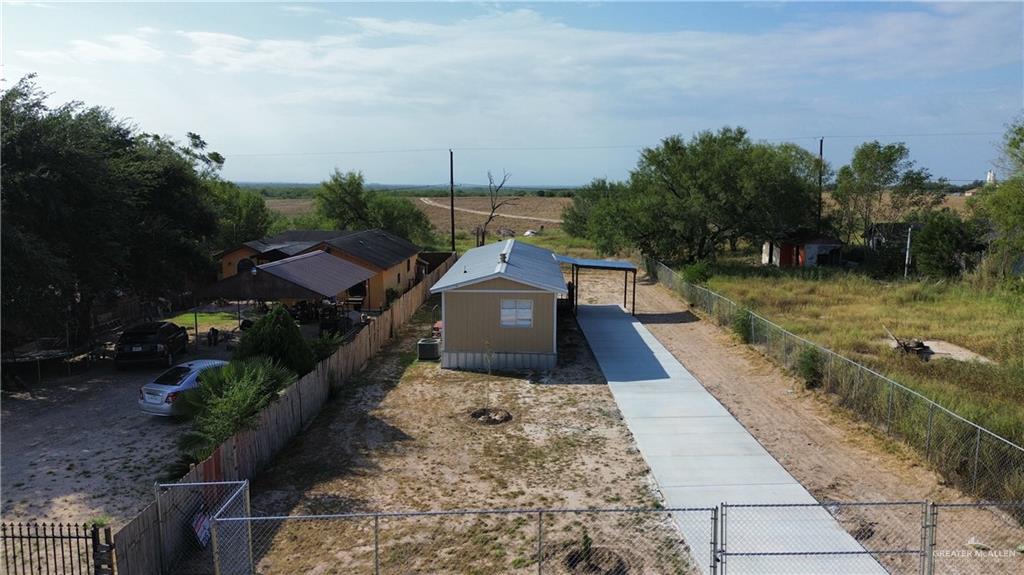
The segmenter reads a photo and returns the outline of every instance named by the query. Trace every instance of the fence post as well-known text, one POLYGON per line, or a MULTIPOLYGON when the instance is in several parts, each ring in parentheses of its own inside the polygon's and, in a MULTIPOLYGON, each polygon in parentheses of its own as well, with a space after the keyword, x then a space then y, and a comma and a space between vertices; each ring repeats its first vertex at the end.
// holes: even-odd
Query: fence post
POLYGON ((245 511, 248 548, 248 562, 250 570, 249 573, 256 573, 253 550, 252 521, 251 504, 248 478, 244 482, 243 487, 245 495, 245 511))
POLYGON ((717 575, 718 531, 718 508, 711 508, 711 521, 712 525, 710 547, 711 545, 710 566, 710 575, 717 575))
POLYGON ((939 508, 934 501, 925 501, 925 575, 932 575, 935 571, 935 531, 939 523, 939 508))
POLYGON ((976 491, 977 487, 978 474, 978 470, 980 454, 981 428, 976 426, 977 430, 974 454, 974 461, 972 477, 972 491, 976 491))
POLYGON ((379 553, 379 513, 374 514, 374 571, 375 575, 379 575, 380 570, 379 553))
POLYGON ((932 440, 933 420, 936 404, 931 401, 929 408, 926 433, 926 440, 925 457, 926 461, 930 462, 930 453, 932 440))
POLYGON ((219 519, 213 518, 211 528, 211 540, 214 568, 214 575, 221 575, 221 567, 218 532, 219 519))
POLYGON ((886 433, 891 435, 892 415, 893 411, 894 391, 895 386, 893 382, 889 380, 888 408, 887 406, 886 433))
POLYGON ((727 571, 727 558, 726 554, 727 548, 727 503, 723 502, 719 505, 721 510, 719 517, 719 523, 721 534, 719 540, 718 558, 720 559, 720 569, 717 575, 725 575, 727 571))
POLYGON ((161 490, 159 482, 154 482, 154 494, 157 513, 157 524, 156 528, 158 541, 157 550, 157 555, 158 565, 161 573, 165 572, 164 558, 163 517, 161 499, 161 490))
POLYGON ((537 570, 538 575, 542 575, 543 571, 543 517, 544 513, 542 509, 538 513, 538 537, 537 560, 538 569, 537 570))

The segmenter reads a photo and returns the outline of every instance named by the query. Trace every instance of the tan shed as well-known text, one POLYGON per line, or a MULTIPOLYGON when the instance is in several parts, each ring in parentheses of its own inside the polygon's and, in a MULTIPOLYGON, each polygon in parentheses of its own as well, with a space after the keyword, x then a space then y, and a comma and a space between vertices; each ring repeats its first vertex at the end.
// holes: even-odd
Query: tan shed
POLYGON ((533 245, 509 240, 468 250, 432 288, 431 293, 442 293, 442 367, 477 370, 490 369, 549 369, 555 366, 557 359, 557 298, 568 291, 559 264, 552 252, 533 245))

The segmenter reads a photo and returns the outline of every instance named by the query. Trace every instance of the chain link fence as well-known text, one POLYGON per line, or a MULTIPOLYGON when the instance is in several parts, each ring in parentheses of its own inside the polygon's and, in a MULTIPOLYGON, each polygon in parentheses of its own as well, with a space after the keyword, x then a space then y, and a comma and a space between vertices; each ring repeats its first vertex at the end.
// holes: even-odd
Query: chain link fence
POLYGON ((159 564, 163 573, 170 573, 187 575, 208 573, 213 561, 212 546, 214 518, 234 512, 239 516, 248 516, 248 481, 235 482, 177 483, 156 484, 155 489, 160 544, 159 564), (244 506, 239 508, 238 501, 244 502, 244 506))
POLYGON ((213 551, 205 572, 226 575, 296 573, 504 573, 572 575, 594 573, 617 575, 644 574, 708 575, 754 573, 819 574, 823 573, 900 574, 1015 574, 1024 572, 1024 528, 1005 508, 1023 503, 838 502, 799 504, 723 504, 714 508, 664 509, 546 509, 459 511, 256 517, 246 516, 247 499, 242 491, 227 501, 214 519, 212 533, 213 551))
MULTIPOLYGON (((839 403, 889 435, 905 442, 922 452, 933 467, 959 488, 982 499, 997 501, 1024 501, 1024 448, 977 425, 927 398, 915 391, 841 355, 798 336, 713 291, 688 283, 674 271, 659 262, 649 261, 647 266, 661 283, 679 294, 687 301, 722 325, 741 330, 743 339, 790 370, 795 370, 802 354, 809 350, 821 373, 821 388, 839 397, 839 403)), ((1024 520, 1021 508, 1011 507, 1009 511, 1024 520)))
POLYGON ((215 559, 219 575, 332 572, 377 574, 398 573, 506 573, 557 574, 594 573, 707 574, 715 571, 715 544, 717 533, 717 508, 690 509, 620 510, 504 510, 398 513, 365 513, 312 516, 248 517, 217 517, 214 530, 215 559), (691 539, 700 541, 699 545, 689 546, 691 539))
POLYGON ((933 534, 929 541, 930 573, 937 575, 978 575, 996 573, 1024 573, 1024 529, 1021 524, 1008 509, 1016 509, 1018 518, 1024 510, 1024 501, 998 503, 934 504, 930 507, 930 523, 933 527, 933 534))
POLYGON ((927 507, 925 502, 868 502, 864 503, 760 504, 722 505, 721 573, 771 573, 814 574, 827 573, 900 574, 923 573, 925 568, 926 548, 925 534, 927 507))

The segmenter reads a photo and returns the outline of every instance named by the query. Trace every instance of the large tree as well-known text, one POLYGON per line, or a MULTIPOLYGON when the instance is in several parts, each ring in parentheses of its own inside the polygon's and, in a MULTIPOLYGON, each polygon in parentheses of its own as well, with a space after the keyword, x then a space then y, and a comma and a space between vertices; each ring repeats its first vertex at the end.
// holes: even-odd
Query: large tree
POLYGON ((315 194, 318 214, 331 221, 340 229, 383 229, 420 245, 430 244, 433 240, 433 233, 429 219, 408 199, 365 189, 362 172, 351 171, 344 173, 336 168, 328 180, 323 182, 315 194))
POLYGON ((725 127, 716 132, 700 132, 688 141, 679 136, 668 137, 657 147, 643 150, 625 191, 619 185, 598 181, 580 194, 567 214, 569 233, 586 235, 604 252, 616 251, 628 246, 639 248, 644 254, 671 262, 713 259, 724 244, 742 239, 757 242, 767 239, 776 239, 794 231, 813 225, 816 210, 815 185, 808 177, 807 155, 791 148, 750 142, 744 129, 725 127))
POLYGON ((994 268, 1000 277, 1006 277, 1015 272, 1020 275, 1024 266, 1024 116, 1021 116, 1008 126, 1003 143, 1002 167, 1007 178, 993 187, 984 189, 982 193, 974 197, 971 204, 979 216, 988 222, 995 232, 987 257, 995 263, 994 268))
POLYGON ((267 236, 278 218, 267 206, 262 196, 253 191, 243 189, 231 182, 210 179, 207 184, 217 221, 218 231, 215 240, 215 249, 228 249, 250 240, 267 236))
POLYGON ((154 296, 185 289, 211 271, 208 243, 217 226, 205 194, 203 170, 219 156, 140 132, 104 109, 71 102, 52 109, 30 75, 2 94, 0 101, 2 172, 2 306, 5 334, 24 336, 63 334, 66 324, 76 325, 79 340, 89 335, 92 305, 99 299, 131 294, 154 296))
POLYGON ((884 145, 874 140, 856 147, 851 162, 838 171, 836 187, 833 197, 838 223, 849 240, 857 231, 866 237, 873 223, 902 221, 913 213, 926 212, 942 203, 944 192, 941 187, 927 185, 931 175, 926 169, 918 168, 910 156, 908 147, 902 143, 884 145))

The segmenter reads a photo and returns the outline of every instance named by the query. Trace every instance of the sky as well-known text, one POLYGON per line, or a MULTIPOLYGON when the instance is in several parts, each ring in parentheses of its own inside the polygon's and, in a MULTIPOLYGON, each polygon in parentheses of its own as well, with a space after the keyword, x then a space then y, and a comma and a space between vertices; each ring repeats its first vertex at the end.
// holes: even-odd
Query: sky
POLYGON ((2 11, 3 87, 32 72, 54 106, 72 99, 109 108, 144 131, 182 139, 194 131, 227 158, 222 174, 230 180, 252 182, 318 182, 335 170, 361 170, 370 182, 393 184, 441 184, 449 181, 448 148, 454 149, 456 182, 466 184, 486 183, 488 171, 511 174, 510 185, 577 186, 597 177, 627 179, 642 147, 657 145, 664 136, 742 125, 754 140, 792 141, 815 152, 823 135, 826 159, 836 167, 848 163, 854 147, 866 140, 904 141, 918 165, 955 182, 982 179, 997 159, 1002 131, 1024 109, 1024 3, 739 2, 725 3, 156 3, 86 4, 4 1, 2 11))

